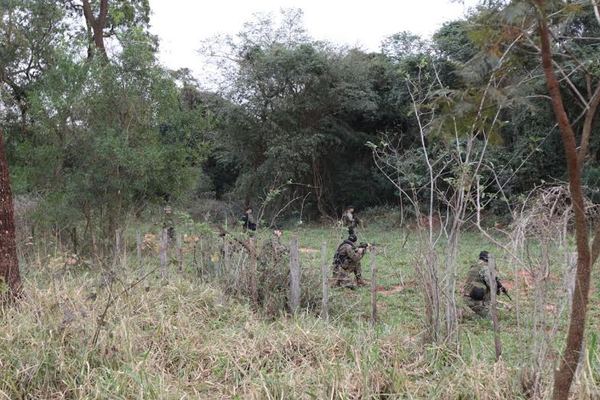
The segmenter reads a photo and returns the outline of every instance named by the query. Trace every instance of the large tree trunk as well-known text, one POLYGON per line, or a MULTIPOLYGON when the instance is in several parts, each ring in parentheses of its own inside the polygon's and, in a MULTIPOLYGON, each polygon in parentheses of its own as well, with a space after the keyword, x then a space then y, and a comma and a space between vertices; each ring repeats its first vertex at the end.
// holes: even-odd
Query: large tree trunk
MULTIPOLYGON (((88 31, 91 30, 93 42, 97 52, 105 59, 108 59, 104 42, 104 28, 106 27, 108 12, 108 0, 100 0, 100 8, 98 17, 94 17, 91 5, 89 0, 83 0, 83 10, 86 23, 88 27, 88 31)), ((92 58, 93 53, 88 50, 88 58, 92 58)))
POLYGON ((560 87, 552 66, 552 56, 550 44, 550 34, 544 11, 545 0, 536 0, 540 10, 539 23, 539 29, 541 40, 542 64, 555 115, 560 131, 566 156, 570 191, 575 217, 577 257, 577 270, 566 346, 559 369, 555 373, 553 397, 556 400, 567 400, 579 359, 584 334, 590 283, 591 261, 588 230, 581 179, 581 170, 579 163, 575 135, 566 112, 560 91, 560 87))
POLYGON ((16 239, 14 217, 14 210, 7 159, 4 144, 3 133, 0 128, 0 278, 6 285, 9 291, 0 294, 2 301, 9 299, 13 299, 19 295, 21 287, 21 282, 16 247, 16 239))

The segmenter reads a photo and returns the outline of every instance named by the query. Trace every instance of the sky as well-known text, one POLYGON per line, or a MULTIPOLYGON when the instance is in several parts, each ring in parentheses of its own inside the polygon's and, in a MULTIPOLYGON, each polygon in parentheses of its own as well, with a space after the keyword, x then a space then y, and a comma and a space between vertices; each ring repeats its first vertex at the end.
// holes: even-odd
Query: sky
POLYGON ((339 44, 356 45, 366 50, 378 51, 382 40, 387 36, 402 31, 409 31, 428 37, 446 21, 456 19, 463 15, 477 0, 297 0, 218 0, 214 1, 190 0, 149 0, 153 13, 151 17, 151 31, 160 37, 160 61, 169 68, 174 69, 185 67, 190 68, 196 77, 203 81, 211 69, 198 53, 201 41, 218 34, 236 34, 244 23, 252 19, 252 15, 257 12, 278 13, 281 8, 301 8, 304 13, 305 25, 309 34, 316 39, 325 40, 339 44))

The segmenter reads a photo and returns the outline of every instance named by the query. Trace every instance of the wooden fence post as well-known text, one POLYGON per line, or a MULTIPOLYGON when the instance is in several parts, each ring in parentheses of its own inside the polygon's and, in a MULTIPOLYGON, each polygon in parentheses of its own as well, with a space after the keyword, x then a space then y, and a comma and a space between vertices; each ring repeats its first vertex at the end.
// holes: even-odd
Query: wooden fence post
POLYGON ((250 248, 249 260, 250 262, 249 271, 251 299, 254 305, 258 305, 258 300, 257 277, 257 254, 256 241, 255 237, 250 237, 248 241, 250 248))
POLYGON ((221 269, 221 274, 225 274, 225 273, 230 267, 230 250, 229 241, 226 236, 225 238, 224 236, 223 251, 223 265, 221 269))
POLYGON ((167 229, 162 229, 160 234, 159 251, 160 265, 161 277, 166 280, 167 274, 167 258, 168 238, 168 234, 167 229))
POLYGON ((199 248, 200 270, 200 275, 203 280, 204 277, 205 266, 204 257, 205 257, 204 252, 203 238, 204 237, 200 236, 199 241, 199 248))
POLYGON ((141 261, 142 255, 142 238, 141 233, 138 229, 136 232, 136 253, 138 261, 142 262, 141 261))
POLYGON ((371 271, 371 319, 370 321, 372 326, 374 327, 377 321, 377 291, 376 274, 377 270, 376 263, 376 251, 377 253, 375 246, 371 250, 371 257, 370 261, 371 271))
POLYGON ((327 261, 326 246, 326 242, 324 241, 321 248, 321 257, 322 279, 322 307, 321 316, 325 321, 329 321, 328 304, 329 282, 329 270, 327 261))
POLYGON ((177 234, 176 240, 177 254, 178 268, 179 272, 183 272, 183 254, 182 239, 181 234, 177 234))
POLYGON ((301 293, 300 288, 300 265, 299 258, 298 237, 293 235, 290 245, 290 285, 289 308, 292 313, 296 313, 300 306, 300 297, 301 293))
POLYGON ((122 248, 121 239, 121 231, 122 230, 119 229, 115 230, 115 245, 114 256, 113 265, 116 265, 115 266, 119 264, 121 260, 121 246, 122 248))
MULTIPOLYGON (((93 228, 93 225, 90 229, 92 245, 92 262, 94 266, 96 265, 99 258, 97 243, 94 226, 93 228)), ((44 242, 47 243, 49 242, 44 242)))
POLYGON ((488 266, 490 278, 490 291, 491 299, 490 312, 493 324, 495 349, 496 361, 499 361, 500 357, 502 353, 502 349, 501 342, 499 334, 499 325, 497 311, 497 307, 496 290, 497 292, 496 276, 495 259, 490 253, 488 262, 488 266))
POLYGON ((73 245, 73 250, 74 254, 78 254, 78 248, 79 250, 78 241, 77 228, 75 227, 73 227, 71 231, 71 237, 73 245))
POLYGON ((127 240, 126 235, 122 233, 121 238, 122 236, 122 246, 123 250, 122 255, 122 264, 124 267, 127 266, 128 259, 127 248, 127 240))

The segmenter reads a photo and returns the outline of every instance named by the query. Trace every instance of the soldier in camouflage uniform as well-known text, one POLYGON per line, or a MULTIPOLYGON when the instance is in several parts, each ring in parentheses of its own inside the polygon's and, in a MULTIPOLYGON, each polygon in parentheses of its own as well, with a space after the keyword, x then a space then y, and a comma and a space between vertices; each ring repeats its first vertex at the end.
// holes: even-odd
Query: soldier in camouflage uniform
POLYGON ((163 216, 163 229, 167 229, 167 235, 170 246, 175 242, 175 231, 174 224, 173 215, 171 207, 168 205, 163 208, 164 213, 163 216))
POLYGON ((470 267, 466 282, 463 291, 463 296, 466 306, 477 315, 484 318, 488 316, 491 297, 490 272, 488 266, 489 253, 486 251, 481 251, 478 262, 470 267))
POLYGON ((241 216, 241 221, 243 225, 243 228, 244 232, 252 233, 256 231, 257 227, 257 225, 253 215, 253 211, 252 207, 248 206, 244 211, 244 213, 242 217, 241 216))
POLYGON ((353 215, 355 210, 353 206, 348 206, 344 212, 342 216, 342 225, 348 229, 348 234, 350 235, 354 234, 356 229, 360 222, 359 218, 353 215))
POLYGON ((356 235, 350 234, 348 238, 341 243, 335 254, 333 264, 333 277, 336 279, 335 286, 347 287, 352 289, 356 287, 351 281, 348 273, 354 273, 356 280, 356 284, 360 286, 365 284, 364 283, 361 277, 361 266, 360 261, 364 255, 366 249, 364 248, 355 246, 357 239, 356 235))

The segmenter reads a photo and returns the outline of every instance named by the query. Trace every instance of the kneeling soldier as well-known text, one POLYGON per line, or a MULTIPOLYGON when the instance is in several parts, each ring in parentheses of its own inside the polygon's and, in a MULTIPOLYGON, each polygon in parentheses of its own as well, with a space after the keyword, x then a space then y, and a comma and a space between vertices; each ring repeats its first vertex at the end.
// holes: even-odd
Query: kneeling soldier
POLYGON ((335 254, 333 264, 333 275, 336 280, 335 285, 352 289, 356 286, 350 282, 349 273, 354 273, 357 285, 365 285, 361 277, 361 266, 360 262, 367 248, 354 246, 357 240, 356 235, 350 234, 348 238, 341 243, 335 254))
MULTIPOLYGON (((488 265, 489 255, 488 251, 482 251, 479 255, 478 263, 471 265, 463 291, 466 306, 475 313, 481 317, 488 317, 489 309, 491 298, 491 286, 490 282, 491 276, 488 265)), ((508 292, 503 286, 500 280, 496 277, 496 294, 505 293, 508 297, 508 292)))

